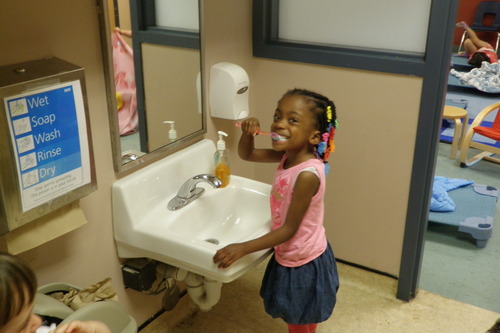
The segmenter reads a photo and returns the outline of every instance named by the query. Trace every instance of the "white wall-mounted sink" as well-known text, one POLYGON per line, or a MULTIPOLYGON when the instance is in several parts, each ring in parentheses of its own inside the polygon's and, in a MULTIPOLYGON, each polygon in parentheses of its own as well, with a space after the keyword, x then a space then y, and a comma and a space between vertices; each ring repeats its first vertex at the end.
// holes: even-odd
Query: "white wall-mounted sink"
POLYGON ((183 208, 173 211, 167 209, 167 202, 175 196, 184 182, 196 175, 205 173, 213 174, 213 155, 216 146, 209 140, 203 140, 195 144, 117 181, 112 188, 114 232, 119 256, 123 258, 148 257, 221 282, 231 282, 263 260, 272 251, 264 250, 243 257, 227 269, 220 269, 213 263, 212 258, 217 249, 234 242, 240 242, 261 236, 270 230, 270 214, 269 203, 270 185, 234 175, 231 176, 231 182, 226 188, 216 189, 205 183, 200 183, 196 186, 205 188, 205 192, 202 196, 183 208))

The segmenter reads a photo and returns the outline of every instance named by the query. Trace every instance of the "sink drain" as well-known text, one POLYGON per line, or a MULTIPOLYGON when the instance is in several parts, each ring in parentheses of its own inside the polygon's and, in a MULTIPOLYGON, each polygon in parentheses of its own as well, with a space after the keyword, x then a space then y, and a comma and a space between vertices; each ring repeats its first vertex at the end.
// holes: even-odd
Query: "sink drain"
POLYGON ((218 240, 214 238, 211 238, 207 239, 204 241, 217 245, 219 244, 219 240, 218 240))

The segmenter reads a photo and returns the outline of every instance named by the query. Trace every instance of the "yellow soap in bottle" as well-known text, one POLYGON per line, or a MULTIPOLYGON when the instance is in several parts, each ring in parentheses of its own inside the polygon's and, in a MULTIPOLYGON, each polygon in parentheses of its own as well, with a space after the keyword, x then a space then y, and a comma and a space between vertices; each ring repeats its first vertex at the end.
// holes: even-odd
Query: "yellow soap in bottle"
POLYGON ((228 136, 228 134, 222 131, 218 131, 219 139, 217 143, 217 150, 214 155, 215 169, 215 176, 221 180, 222 184, 220 187, 223 188, 229 184, 230 180, 230 171, 229 152, 226 148, 225 142, 222 136, 228 136))

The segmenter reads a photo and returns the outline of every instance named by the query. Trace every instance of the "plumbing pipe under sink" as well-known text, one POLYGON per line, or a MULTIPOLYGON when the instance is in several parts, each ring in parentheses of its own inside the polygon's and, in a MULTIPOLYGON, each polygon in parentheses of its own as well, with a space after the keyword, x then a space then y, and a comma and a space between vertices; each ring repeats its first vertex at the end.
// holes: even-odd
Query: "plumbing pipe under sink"
POLYGON ((184 281, 187 287, 187 291, 194 303, 198 305, 201 311, 207 311, 211 310, 213 306, 217 304, 220 299, 221 293, 222 282, 210 279, 197 274, 188 271, 184 281))

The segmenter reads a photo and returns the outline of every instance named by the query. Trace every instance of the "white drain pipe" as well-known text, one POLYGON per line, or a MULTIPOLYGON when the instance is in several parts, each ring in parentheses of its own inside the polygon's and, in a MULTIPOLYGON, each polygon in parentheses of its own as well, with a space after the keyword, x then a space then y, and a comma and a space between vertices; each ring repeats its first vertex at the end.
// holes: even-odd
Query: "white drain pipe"
POLYGON ((184 280, 187 287, 187 291, 194 303, 198 305, 201 311, 207 311, 211 310, 213 306, 217 304, 220 299, 221 293, 222 282, 213 280, 207 278, 191 272, 188 272, 184 280))

